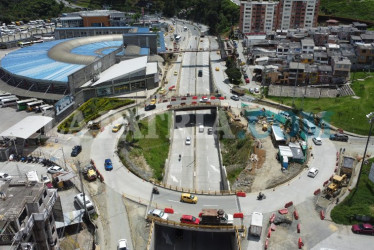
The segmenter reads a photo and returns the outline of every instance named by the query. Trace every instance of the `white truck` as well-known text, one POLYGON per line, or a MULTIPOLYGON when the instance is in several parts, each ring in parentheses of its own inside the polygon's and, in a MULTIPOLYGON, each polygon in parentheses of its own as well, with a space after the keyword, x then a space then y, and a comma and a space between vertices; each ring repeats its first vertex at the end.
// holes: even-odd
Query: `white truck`
POLYGON ((263 214, 259 212, 253 212, 252 215, 250 227, 250 234, 254 236, 260 237, 262 232, 263 216, 263 214))

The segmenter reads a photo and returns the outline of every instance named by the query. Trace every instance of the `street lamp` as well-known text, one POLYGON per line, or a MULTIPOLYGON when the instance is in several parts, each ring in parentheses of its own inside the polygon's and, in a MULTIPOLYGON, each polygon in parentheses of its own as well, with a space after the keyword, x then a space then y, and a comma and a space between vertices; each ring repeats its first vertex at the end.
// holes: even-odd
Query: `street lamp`
POLYGON ((369 121, 370 125, 369 133, 367 141, 365 148, 363 157, 361 165, 359 172, 359 173, 356 185, 356 189, 357 189, 360 179, 362 170, 364 165, 365 158, 367 150, 371 135, 371 133, 374 121, 374 112, 372 112, 366 115, 366 116, 369 121))

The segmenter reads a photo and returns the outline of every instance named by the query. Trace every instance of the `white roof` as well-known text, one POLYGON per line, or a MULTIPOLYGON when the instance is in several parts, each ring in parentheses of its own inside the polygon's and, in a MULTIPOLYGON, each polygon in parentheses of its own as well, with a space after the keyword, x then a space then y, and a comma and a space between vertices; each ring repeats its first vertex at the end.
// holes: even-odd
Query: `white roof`
POLYGON ((156 74, 157 72, 157 62, 153 62, 151 63, 147 63, 146 68, 146 75, 156 74))
POLYGON ((263 214, 259 212, 253 212, 252 215, 251 221, 251 225, 260 226, 262 226, 263 222, 262 224, 263 220, 263 214))
POLYGON ((44 116, 28 116, 22 120, 11 127, 4 131, 0 134, 1 137, 16 137, 26 139, 53 120, 53 118, 52 117, 44 116))
POLYGON ((269 59, 269 57, 259 57, 261 58, 257 58, 255 61, 255 62, 268 61, 269 59))
POLYGON ((98 84, 112 80, 115 80, 131 73, 138 71, 147 67, 147 56, 142 56, 144 57, 140 57, 132 59, 122 61, 119 63, 114 65, 100 74, 100 79, 93 84, 93 86, 98 85, 98 84))
POLYGON ((287 146, 279 146, 279 150, 281 155, 284 156, 288 156, 286 157, 292 158, 293 156, 291 149, 287 146))

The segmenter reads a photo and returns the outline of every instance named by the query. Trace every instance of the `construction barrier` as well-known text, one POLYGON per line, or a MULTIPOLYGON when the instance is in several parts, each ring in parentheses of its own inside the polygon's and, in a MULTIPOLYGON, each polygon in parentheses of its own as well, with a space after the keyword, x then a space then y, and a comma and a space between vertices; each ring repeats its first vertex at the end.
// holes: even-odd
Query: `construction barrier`
POLYGON ((243 218, 244 217, 243 213, 234 213, 233 216, 235 218, 243 218))
POLYGON ((273 213, 270 218, 269 221, 269 223, 273 223, 275 219, 275 214, 273 213))
POLYGON ((339 164, 338 160, 336 163, 336 166, 340 165, 339 164))
POLYGON ((297 233, 300 233, 300 224, 298 222, 297 227, 297 233))
POLYGON ((321 190, 322 189, 318 189, 314 191, 314 195, 316 195, 320 194, 321 190))
POLYGON ((168 109, 172 107, 172 105, 167 105, 167 107, 168 109))
POLYGON ((269 240, 267 239, 266 238, 265 245, 265 249, 267 249, 269 244, 269 240))
POLYGON ((202 212, 200 212, 199 215, 200 219, 202 216, 202 212))
POLYGON ((171 101, 176 101, 176 98, 171 98, 171 101))
POLYGON ((271 236, 271 228, 269 228, 267 236, 267 238, 270 238, 271 236))
POLYGON ((182 97, 181 100, 186 100, 186 97, 182 97))
POLYGON ((293 202, 291 201, 285 204, 285 208, 287 208, 293 205, 293 202))
POLYGON ((300 250, 304 245, 304 243, 303 243, 301 238, 299 238, 298 242, 298 246, 300 250))
POLYGON ((334 170, 335 174, 337 172, 338 168, 337 166, 334 170))
POLYGON ((246 197, 246 193, 241 191, 239 191, 235 194, 239 197, 246 197))
POLYGON ((173 208, 165 208, 164 211, 165 213, 174 214, 174 212, 173 208))
POLYGON ((337 151, 336 156, 339 157, 339 152, 338 153, 337 151))
POLYGON ((329 180, 328 180, 324 182, 323 185, 324 186, 326 186, 328 184, 329 180))
POLYGON ((329 179, 331 182, 333 179, 334 175, 332 175, 329 179))
POLYGON ((169 102, 167 101, 169 100, 165 99, 161 102, 165 103, 163 102, 169 102))
POLYGON ((297 221, 299 219, 299 215, 296 209, 294 211, 294 217, 297 221))
POLYGON ((190 104, 195 105, 198 103, 195 101, 194 101, 190 104))
POLYGON ((325 216, 324 212, 322 209, 320 212, 320 216, 321 220, 324 220, 325 216))

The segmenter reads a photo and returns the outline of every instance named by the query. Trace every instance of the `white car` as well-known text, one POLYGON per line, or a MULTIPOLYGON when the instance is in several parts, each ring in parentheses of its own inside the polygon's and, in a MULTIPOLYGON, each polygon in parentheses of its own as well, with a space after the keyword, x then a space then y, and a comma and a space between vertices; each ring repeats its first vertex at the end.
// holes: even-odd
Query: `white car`
POLYGON ((164 213, 162 210, 158 209, 153 209, 149 211, 148 214, 153 216, 158 217, 162 219, 167 220, 168 218, 168 214, 164 213))
POLYGON ((322 145, 322 141, 320 137, 313 137, 312 141, 313 141, 315 145, 322 145))
POLYGON ((52 182, 51 181, 50 179, 46 174, 42 174, 41 177, 41 182, 45 184, 46 183, 52 182))
POLYGON ((187 137, 185 143, 186 145, 190 145, 191 143, 191 138, 189 137, 187 137))
POLYGON ((57 166, 51 166, 53 167, 49 167, 47 170, 48 173, 52 174, 65 172, 61 167, 57 166))
POLYGON ((257 93, 261 92, 260 91, 259 88, 255 87, 257 88, 254 88, 254 92, 257 93))
POLYGON ((129 249, 127 247, 127 243, 126 239, 121 239, 118 241, 117 250, 125 250, 129 249))
POLYGON ((0 180, 7 181, 11 180, 12 178, 13 177, 5 173, 0 173, 0 180))
POLYGON ((319 170, 316 168, 311 168, 308 173, 308 176, 313 178, 318 174, 319 170))
POLYGON ((208 102, 209 100, 209 98, 205 97, 204 97, 200 99, 200 102, 208 102))

